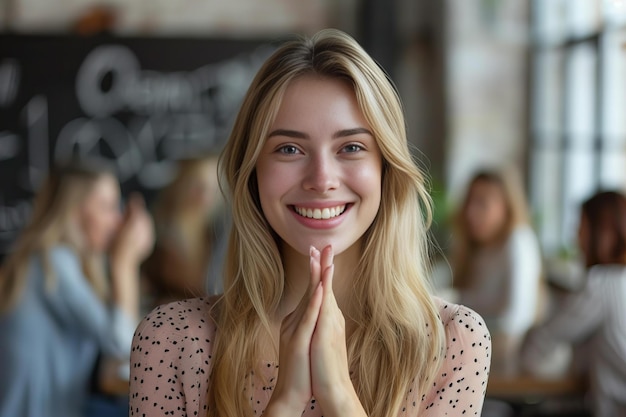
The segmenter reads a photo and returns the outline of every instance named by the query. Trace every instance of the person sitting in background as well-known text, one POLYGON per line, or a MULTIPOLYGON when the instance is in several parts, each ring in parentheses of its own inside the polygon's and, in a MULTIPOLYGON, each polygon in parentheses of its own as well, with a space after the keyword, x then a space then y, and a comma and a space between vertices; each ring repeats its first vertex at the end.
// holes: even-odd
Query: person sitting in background
POLYGON ((217 166, 217 156, 212 155, 207 157, 179 161, 179 168, 176 177, 158 196, 154 211, 157 234, 155 249, 143 265, 143 269, 156 299, 152 307, 163 303, 207 294, 207 286, 206 279, 212 252, 219 243, 218 239, 223 238, 224 220, 222 214, 222 198, 218 183, 217 166))
POLYGON ((585 358, 590 375, 591 398, 595 417, 615 417, 626 416, 626 197, 616 192, 603 192, 594 196, 583 204, 579 227, 579 245, 587 268, 585 285, 580 292, 570 294, 545 322, 529 332, 523 351, 524 367, 534 373, 541 373, 540 364, 557 351, 560 343, 581 344, 586 341, 589 349, 585 358))
POLYGON ((483 316, 492 335, 494 354, 492 362, 492 371, 498 373, 511 373, 516 371, 518 349, 525 333, 534 324, 539 305, 541 266, 541 256, 536 236, 529 225, 525 198, 518 180, 513 172, 484 171, 476 174, 471 180, 461 208, 456 218, 456 249, 453 266, 453 284, 459 293, 459 302, 475 310, 483 316))
POLYGON ((120 212, 120 191, 117 178, 105 169, 75 162, 53 170, 36 196, 31 220, 19 237, 0 271, 0 417, 83 417, 91 379, 99 353, 128 361, 133 333, 138 320, 139 266, 153 244, 152 224, 140 198, 131 200, 124 216, 120 212), (110 282, 105 275, 104 257, 109 250, 110 282))

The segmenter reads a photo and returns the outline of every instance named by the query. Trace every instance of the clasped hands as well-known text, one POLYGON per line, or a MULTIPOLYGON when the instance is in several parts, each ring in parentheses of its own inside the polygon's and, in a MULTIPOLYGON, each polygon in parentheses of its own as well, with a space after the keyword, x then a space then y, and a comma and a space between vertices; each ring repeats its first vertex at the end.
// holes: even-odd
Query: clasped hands
POLYGON ((332 248, 329 244, 321 251, 312 246, 310 250, 310 280, 308 288, 295 310, 283 320, 280 332, 279 371, 276 385, 264 415, 275 417, 290 416, 299 417, 306 408, 311 406, 320 407, 325 417, 340 416, 366 416, 350 379, 347 355, 345 324, 345 319, 337 303, 333 290, 334 265, 332 248), (309 404, 313 396, 316 404, 309 404))

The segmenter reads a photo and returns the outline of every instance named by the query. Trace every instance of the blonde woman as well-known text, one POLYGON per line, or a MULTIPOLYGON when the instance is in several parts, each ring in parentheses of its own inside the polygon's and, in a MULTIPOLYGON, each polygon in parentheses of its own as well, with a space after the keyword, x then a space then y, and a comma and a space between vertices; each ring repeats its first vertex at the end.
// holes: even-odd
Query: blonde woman
POLYGON ((124 219, 120 212, 120 192, 117 180, 108 170, 85 164, 74 163, 53 171, 36 196, 31 222, 22 233, 0 272, 0 413, 0 417, 79 417, 84 415, 91 374, 94 370, 98 353, 122 360, 128 360, 138 308, 138 266, 152 247, 152 224, 140 201, 132 201, 124 219), (108 250, 110 254, 111 286, 104 276, 103 256, 108 250))
POLYGON ((510 170, 485 170, 475 174, 469 183, 464 201, 456 219, 456 256, 454 266, 454 284, 460 295, 459 302, 472 308, 483 316, 492 335, 494 348, 493 371, 499 373, 514 373, 519 362, 518 349, 525 333, 535 322, 540 306, 542 262, 538 242, 529 222, 524 194, 517 174, 510 170))
POLYGON ((225 290, 222 296, 176 303, 156 309, 137 328, 131 360, 131 415, 136 416, 319 416, 480 415, 489 367, 490 337, 480 317, 463 307, 432 298, 426 287, 426 224, 431 214, 423 177, 410 156, 399 98, 385 74, 353 39, 339 31, 325 30, 311 38, 287 42, 268 59, 250 86, 221 160, 232 206, 233 225, 225 268, 225 290))
POLYGON ((224 228, 222 210, 223 204, 218 182, 217 165, 217 154, 204 157, 186 159, 178 162, 178 171, 174 179, 159 195, 154 210, 157 238, 154 251, 142 266, 151 286, 157 303, 161 304, 165 302, 206 295, 209 264, 213 252, 219 250, 224 228))

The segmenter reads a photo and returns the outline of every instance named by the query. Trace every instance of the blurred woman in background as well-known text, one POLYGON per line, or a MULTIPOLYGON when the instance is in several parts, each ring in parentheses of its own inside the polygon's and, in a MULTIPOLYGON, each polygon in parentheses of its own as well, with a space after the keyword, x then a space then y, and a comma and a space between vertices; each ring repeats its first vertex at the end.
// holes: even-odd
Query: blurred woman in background
POLYGON ((179 161, 177 176, 158 196, 154 210, 157 238, 154 252, 146 261, 143 266, 147 278, 151 287, 150 291, 156 299, 153 304, 158 305, 166 302, 205 295, 207 291, 207 278, 211 256, 219 244, 218 239, 223 237, 224 221, 222 214, 222 198, 218 183, 217 164, 218 158, 216 154, 204 157, 179 161))
POLYGON ((461 208, 456 218, 456 249, 453 267, 453 282, 460 295, 459 302, 475 310, 483 316, 492 335, 494 352, 492 367, 493 372, 509 373, 514 372, 521 340, 536 318, 539 306, 541 265, 540 251, 536 237, 529 224, 526 203, 520 182, 514 172, 494 171, 480 171, 471 180, 461 208))
POLYGON ((589 199, 582 206, 579 228, 579 246, 587 268, 586 284, 580 292, 571 294, 545 323, 529 332, 524 351, 524 366, 534 373, 541 373, 541 365, 558 351, 560 343, 580 344, 587 342, 588 351, 584 359, 590 374, 594 417, 626 417, 626 197, 616 192, 602 192, 589 199))
POLYGON ((138 273, 140 263, 149 252, 153 243, 152 224, 141 199, 131 200, 124 216, 120 211, 120 191, 118 181, 112 173, 93 164, 73 163, 53 171, 36 196, 31 220, 20 236, 0 272, 0 417, 72 417, 83 416, 92 373, 99 353, 122 360, 129 358, 132 336, 138 319, 139 287, 138 273), (109 253, 110 283, 105 274, 105 256, 109 253))

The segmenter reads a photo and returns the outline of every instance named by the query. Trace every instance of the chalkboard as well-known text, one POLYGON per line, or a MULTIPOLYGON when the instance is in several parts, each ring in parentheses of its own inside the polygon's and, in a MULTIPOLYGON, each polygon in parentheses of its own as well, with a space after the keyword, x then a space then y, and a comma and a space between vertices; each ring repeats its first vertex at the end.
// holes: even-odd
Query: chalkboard
POLYGON ((262 40, 193 39, 96 37, 0 35, 0 255, 5 253, 30 214, 32 197, 53 163, 73 157, 104 158, 115 166, 124 194, 137 189, 148 196, 169 182, 176 159, 220 148, 226 139, 242 98, 255 72, 273 48, 262 40))

